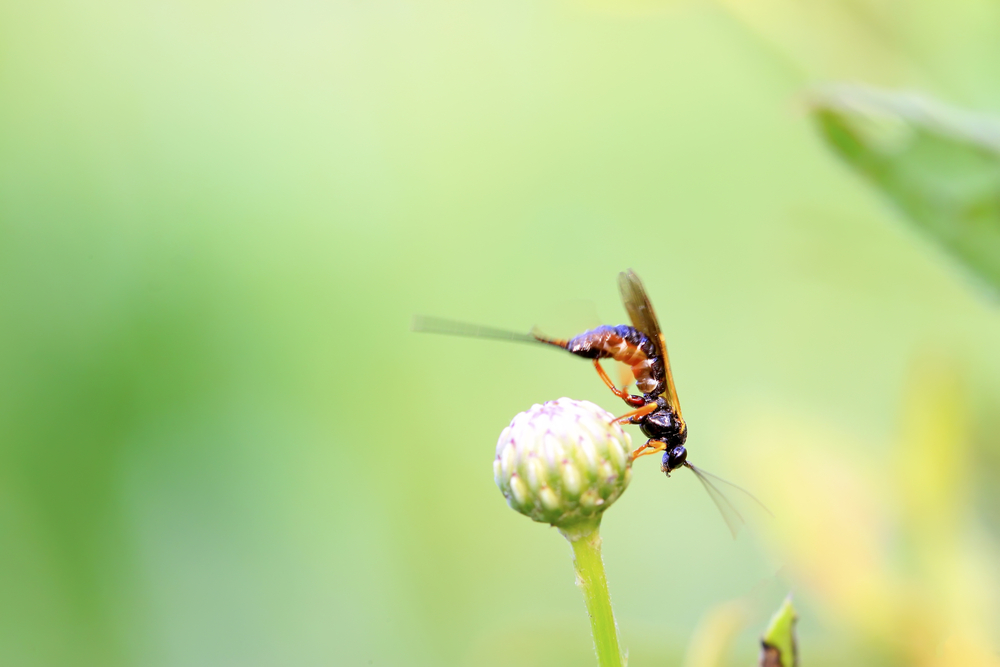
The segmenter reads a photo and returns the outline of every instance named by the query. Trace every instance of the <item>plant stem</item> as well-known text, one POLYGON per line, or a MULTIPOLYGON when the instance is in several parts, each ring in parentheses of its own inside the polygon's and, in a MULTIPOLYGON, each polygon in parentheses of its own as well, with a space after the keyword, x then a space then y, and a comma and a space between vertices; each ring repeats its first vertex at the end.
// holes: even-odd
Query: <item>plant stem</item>
POLYGON ((590 620, 599 667, 623 667, 624 663, 619 645, 618 629, 613 614, 601 553, 601 539, 599 534, 600 517, 565 528, 561 527, 560 531, 571 543, 573 550, 577 584, 583 593, 590 620))

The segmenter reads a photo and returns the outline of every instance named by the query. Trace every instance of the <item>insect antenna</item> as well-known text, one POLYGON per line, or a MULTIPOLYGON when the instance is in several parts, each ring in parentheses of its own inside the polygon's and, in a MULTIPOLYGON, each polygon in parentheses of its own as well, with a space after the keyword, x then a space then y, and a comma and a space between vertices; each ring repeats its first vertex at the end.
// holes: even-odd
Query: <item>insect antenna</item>
POLYGON ((735 540, 739 530, 745 523, 744 519, 728 496, 720 489, 718 484, 723 484, 739 492, 753 501, 773 518, 773 513, 751 493, 743 488, 695 466, 685 461, 684 465, 694 473, 720 512, 735 540))
POLYGON ((421 316, 417 315, 413 318, 411 329, 416 332, 423 332, 475 338, 484 338, 529 343, 545 343, 546 341, 530 333, 519 333, 496 328, 465 323, 440 318, 421 316))

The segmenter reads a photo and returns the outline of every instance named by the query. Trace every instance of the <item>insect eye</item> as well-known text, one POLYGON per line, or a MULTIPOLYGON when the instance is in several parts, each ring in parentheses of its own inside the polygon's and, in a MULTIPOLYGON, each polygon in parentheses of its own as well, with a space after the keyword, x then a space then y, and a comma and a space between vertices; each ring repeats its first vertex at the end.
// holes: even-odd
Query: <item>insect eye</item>
POLYGON ((675 469, 683 465, 686 460, 687 451, 683 446, 678 446, 669 451, 669 455, 665 455, 666 462, 671 470, 675 469))
POLYGON ((668 451, 664 452, 662 459, 661 470, 669 476, 669 473, 685 464, 687 454, 686 449, 682 446, 678 446, 668 451))

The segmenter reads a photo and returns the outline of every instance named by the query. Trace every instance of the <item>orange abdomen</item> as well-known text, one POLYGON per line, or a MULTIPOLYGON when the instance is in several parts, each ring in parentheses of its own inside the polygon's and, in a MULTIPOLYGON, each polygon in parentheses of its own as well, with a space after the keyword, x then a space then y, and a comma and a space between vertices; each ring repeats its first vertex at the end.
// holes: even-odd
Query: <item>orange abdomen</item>
POLYGON ((665 390, 665 372, 662 358, 656 345, 644 334, 633 327, 626 325, 602 326, 583 333, 569 340, 566 344, 566 349, 572 353, 588 359, 609 358, 626 364, 630 367, 638 389, 646 395, 657 396, 665 390))

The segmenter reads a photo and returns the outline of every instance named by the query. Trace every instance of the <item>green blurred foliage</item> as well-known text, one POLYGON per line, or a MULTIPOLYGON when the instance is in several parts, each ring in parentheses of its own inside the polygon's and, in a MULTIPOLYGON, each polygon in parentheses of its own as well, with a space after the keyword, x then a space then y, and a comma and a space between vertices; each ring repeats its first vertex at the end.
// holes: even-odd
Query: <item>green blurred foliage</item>
POLYGON ((787 589, 795 590, 803 651, 812 665, 937 663, 997 645, 999 491, 1000 324, 996 311, 830 154, 794 101, 818 78, 914 88, 984 113, 999 110, 997 8, 991 3, 800 3, 606 2, 351 3, 107 2, 0 4, 0 665, 579 665, 592 658, 586 620, 564 540, 510 511, 492 482, 493 443, 510 418, 533 403, 566 395, 620 409, 586 364, 551 350, 413 335, 406 330, 414 312, 561 335, 575 332, 564 304, 591 299, 606 322, 622 322, 614 276, 630 265, 643 277, 667 335, 695 463, 751 488, 778 516, 735 543, 692 475, 663 476, 648 458, 602 527, 612 599, 632 665, 677 664, 702 616, 733 599, 747 599, 746 631, 734 645, 731 664, 753 664, 759 629, 787 589), (963 430, 926 441, 912 465, 900 434, 916 415, 899 397, 912 395, 929 351, 944 364, 963 430))
POLYGON ((847 86, 837 86, 816 92, 811 102, 818 125, 832 148, 883 192, 917 225, 996 291, 1000 291, 1000 119, 962 112, 918 96, 847 86))

